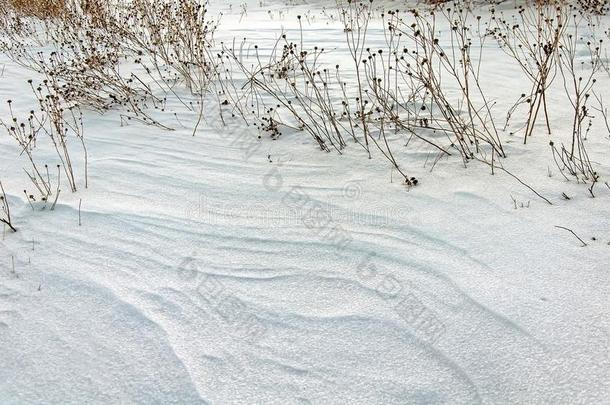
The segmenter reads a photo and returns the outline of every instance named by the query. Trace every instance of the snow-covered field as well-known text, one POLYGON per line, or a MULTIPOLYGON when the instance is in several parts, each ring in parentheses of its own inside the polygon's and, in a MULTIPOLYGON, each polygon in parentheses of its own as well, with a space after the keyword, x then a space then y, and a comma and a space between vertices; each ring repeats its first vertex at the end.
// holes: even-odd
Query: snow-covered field
MULTIPOLYGON (((398 152, 420 184, 408 189, 382 157, 366 158, 364 150, 350 144, 342 154, 321 152, 307 134, 288 130, 276 141, 234 119, 223 126, 217 114, 208 114, 193 137, 196 112, 185 111, 175 99, 158 115, 176 131, 135 123, 123 126, 118 111, 101 115, 84 109, 84 124, 89 163, 89 188, 62 192, 53 212, 38 201, 30 205, 22 191, 28 182, 20 149, 4 132, 0 135, 0 179, 7 193, 16 233, 5 227, 0 239, 0 404, 58 403, 371 404, 610 404, 610 186, 610 138, 601 121, 591 128, 586 145, 601 179, 593 199, 585 186, 561 177, 547 143, 570 137, 572 112, 559 78, 548 94, 553 135, 546 134, 542 124, 525 146, 520 135, 500 132, 508 157, 502 164, 553 203, 549 205, 509 175, 473 161, 466 169, 457 155, 441 159, 432 169, 429 154, 416 148, 398 152)), ((342 26, 326 16, 335 3, 262 4, 252 1, 243 6, 212 2, 212 11, 224 11, 216 41, 244 38, 268 48, 282 32, 297 32, 296 15, 303 15, 304 42, 334 50, 330 54, 345 57, 342 26)), ((486 71, 483 82, 501 118, 527 86, 519 69, 492 41, 486 47, 486 71)), ((9 98, 15 110, 28 112, 33 106, 27 81, 38 77, 0 55, 0 117, 6 121, 9 98)), ((595 91, 610 100, 610 76, 602 70, 595 91)), ((382 42, 381 22, 374 20, 369 40, 382 42)), ((610 17, 602 17, 600 26, 610 27, 610 17)))

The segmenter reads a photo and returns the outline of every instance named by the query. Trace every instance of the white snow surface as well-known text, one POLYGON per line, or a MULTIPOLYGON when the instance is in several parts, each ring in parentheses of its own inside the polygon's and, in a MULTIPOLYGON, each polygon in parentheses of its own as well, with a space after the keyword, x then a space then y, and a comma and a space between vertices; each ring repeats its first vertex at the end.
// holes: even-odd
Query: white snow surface
MULTIPOLYGON (((193 114, 178 110, 182 123, 172 132, 133 123, 121 127, 118 113, 85 112, 85 131, 89 157, 89 189, 62 193, 55 211, 32 209, 21 192, 27 180, 18 148, 4 135, 0 136, 0 176, 10 197, 18 233, 5 233, 0 240, 0 404, 58 403, 367 404, 610 404, 609 288, 610 284, 610 190, 601 185, 595 199, 590 197, 584 185, 565 181, 554 166, 544 130, 537 131, 526 146, 518 135, 501 134, 510 155, 503 163, 554 203, 550 206, 507 175, 473 163, 465 169, 458 157, 441 160, 431 172, 425 153, 405 152, 403 157, 420 184, 408 191, 379 155, 369 161, 360 148, 351 145, 343 155, 320 152, 304 133, 287 133, 275 142, 236 121, 223 126, 213 113, 192 137, 193 114), (554 226, 569 227, 588 243, 585 248, 568 232, 554 226), (312 225, 312 209, 323 214, 324 225, 312 225)), ((281 27, 294 29, 294 15, 308 11, 319 19, 305 25, 307 41, 342 50, 342 32, 322 18, 317 5, 278 6, 250 3, 247 14, 240 20, 238 3, 224 13, 218 40, 236 37, 269 42, 279 35, 281 27)), ((516 66, 506 64, 502 52, 490 44, 488 87, 501 112, 523 91, 516 66)), ((1 56, 0 111, 6 118, 8 98, 24 111, 31 109, 27 79, 35 76, 1 56)), ((610 176, 610 140, 600 125, 589 135, 588 146, 603 180, 610 176)), ((550 94, 555 138, 568 135, 571 116, 560 85, 550 94)), ((610 78, 604 73, 598 88, 610 98, 610 78)))

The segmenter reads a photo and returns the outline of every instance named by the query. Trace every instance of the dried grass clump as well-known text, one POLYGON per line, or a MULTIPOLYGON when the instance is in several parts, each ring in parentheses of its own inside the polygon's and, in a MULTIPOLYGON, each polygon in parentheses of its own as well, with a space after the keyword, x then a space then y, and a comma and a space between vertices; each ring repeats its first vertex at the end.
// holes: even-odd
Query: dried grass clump
POLYGON ((283 34, 267 56, 254 45, 255 55, 249 58, 241 51, 249 47, 244 43, 225 51, 246 76, 246 95, 242 97, 262 122, 260 127, 275 139, 284 128, 293 128, 308 134, 316 141, 321 150, 343 152, 349 138, 365 149, 369 158, 375 153, 381 154, 404 179, 404 183, 410 188, 419 182, 409 174, 399 156, 418 146, 413 140, 436 156, 436 161, 455 152, 461 155, 465 164, 473 160, 483 160, 495 166, 505 153, 494 122, 490 103, 479 85, 480 63, 472 63, 471 53, 478 55, 484 45, 484 32, 477 24, 478 20, 467 7, 452 7, 437 11, 388 12, 383 19, 386 47, 370 48, 368 37, 373 14, 370 3, 349 1, 339 4, 339 18, 344 27, 345 42, 351 61, 342 65, 328 63, 330 54, 321 47, 303 48, 303 31, 298 42, 290 42, 283 34), (442 23, 451 27, 448 43, 443 44, 437 40, 442 23))
POLYGON ((2 0, 0 3, 0 10, 11 10, 23 17, 34 17, 42 19, 55 18, 61 16, 66 10, 66 0, 2 0))
POLYGON ((208 16, 204 0, 140 0, 97 2, 90 0, 63 0, 63 9, 56 14, 57 18, 26 17, 17 9, 8 6, 6 14, 0 13, 0 49, 17 63, 45 76, 55 92, 67 101, 103 112, 112 109, 122 109, 124 118, 171 129, 151 117, 150 109, 164 110, 166 96, 170 93, 178 98, 187 109, 194 110, 194 104, 179 98, 176 85, 183 84, 197 100, 197 104, 202 108, 204 94, 208 93, 209 84, 217 75, 217 63, 211 51, 216 22, 208 16), (128 70, 119 68, 123 61, 133 61, 137 66, 128 70), (41 45, 47 49, 40 52, 41 45))

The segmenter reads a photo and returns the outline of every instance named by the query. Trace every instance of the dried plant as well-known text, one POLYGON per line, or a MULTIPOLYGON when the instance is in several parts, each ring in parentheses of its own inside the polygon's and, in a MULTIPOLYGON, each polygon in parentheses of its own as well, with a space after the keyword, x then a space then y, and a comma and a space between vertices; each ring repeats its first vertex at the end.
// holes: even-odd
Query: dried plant
POLYGON ((24 18, 19 9, 12 9, 1 26, 4 35, 0 48, 17 63, 44 75, 58 93, 66 100, 104 112, 115 107, 124 110, 127 118, 170 129, 152 116, 150 110, 165 110, 166 95, 170 93, 181 101, 186 108, 194 110, 192 103, 185 103, 174 88, 181 81, 197 98, 200 108, 199 123, 203 114, 203 97, 217 73, 215 62, 211 49, 216 23, 208 18, 205 4, 196 0, 165 1, 139 0, 130 1, 116 0, 105 3, 98 3, 88 0, 71 0, 64 2, 64 10, 58 16, 38 21, 24 18), (126 60, 133 60, 136 65, 125 70, 120 67, 126 60), (49 51, 37 50, 39 44, 44 44, 49 51))
MULTIPOLYGON (((297 43, 289 42, 283 34, 273 48, 283 47, 282 54, 272 50, 269 60, 263 61, 255 45, 255 62, 251 67, 246 65, 236 49, 225 49, 225 51, 242 70, 249 79, 244 86, 250 88, 252 102, 256 103, 258 112, 263 111, 268 114, 276 111, 277 107, 266 107, 270 103, 277 104, 293 118, 293 123, 285 122, 280 125, 291 126, 304 130, 314 138, 322 150, 328 151, 332 148, 340 152, 345 145, 329 91, 331 76, 331 72, 326 69, 318 70, 318 60, 323 54, 325 50, 316 48, 311 52, 300 50, 297 43), (289 70, 286 64, 295 66, 295 69, 289 70), (266 97, 260 97, 259 92, 264 92, 266 97)), ((278 121, 282 120, 276 115, 269 115, 263 119, 273 125, 271 120, 278 121)))
POLYGON ((555 161, 562 173, 566 172, 580 181, 588 181, 592 184, 589 190, 593 196, 593 188, 599 177, 597 173, 593 168, 587 152, 585 141, 591 126, 593 117, 591 113, 590 100, 594 94, 593 89, 597 81, 595 75, 603 68, 601 60, 601 42, 593 43, 584 39, 580 35, 579 28, 583 22, 583 18, 575 15, 571 18, 575 30, 562 36, 560 45, 559 62, 564 88, 574 111, 572 122, 570 146, 566 148, 563 144, 558 148, 552 141, 550 145, 555 161), (587 49, 588 57, 584 60, 579 60, 578 55, 581 48, 587 49), (588 125, 584 124, 588 119, 588 125))
POLYGON ((492 20, 495 25, 489 32, 498 42, 506 54, 510 56, 518 63, 531 85, 529 92, 522 94, 510 111, 507 118, 507 124, 516 108, 522 105, 526 105, 528 109, 524 135, 524 144, 532 134, 542 109, 548 133, 551 133, 546 96, 547 91, 556 75, 557 57, 561 39, 566 31, 570 8, 559 0, 539 2, 528 2, 524 5, 520 5, 516 14, 508 17, 492 8, 492 20))
MULTIPOLYGON (((8 135, 16 141, 21 150, 21 155, 26 156, 29 164, 29 169, 24 169, 30 181, 38 192, 40 200, 45 203, 49 202, 52 195, 59 193, 60 187, 61 172, 63 171, 72 192, 77 191, 77 183, 72 155, 71 143, 76 142, 82 147, 83 157, 83 175, 86 188, 88 184, 88 162, 83 130, 82 115, 78 107, 65 101, 45 82, 35 88, 31 82, 32 90, 38 101, 37 109, 32 109, 26 119, 20 121, 13 112, 12 106, 13 100, 8 100, 10 118, 8 122, 0 121, 0 125, 6 129, 8 135), (54 151, 59 163, 52 165, 40 162, 35 153, 45 139, 49 142, 45 146, 50 148, 54 151), (57 174, 52 176, 50 167, 57 167, 57 174)), ((25 192, 29 199, 33 199, 32 194, 25 192)))
POLYGON ((31 16, 42 19, 54 18, 60 16, 66 10, 66 4, 65 0, 0 0, 0 11, 4 11, 9 9, 18 11, 22 16, 31 16))
POLYGON ((576 4, 579 9, 582 13, 591 15, 596 16, 606 15, 610 9, 610 3, 606 0, 576 0, 576 4))
POLYGON ((367 116, 366 109, 367 100, 365 100, 362 66, 365 62, 363 58, 364 52, 366 48, 366 43, 369 24, 371 17, 371 11, 369 5, 365 2, 360 3, 349 0, 345 3, 338 2, 340 20, 343 24, 346 41, 353 64, 357 85, 357 106, 355 113, 360 119, 364 135, 365 147, 371 158, 369 143, 370 133, 366 117, 367 116))
POLYGON ((13 232, 17 232, 17 230, 13 224, 12 221, 9 203, 3 186, 0 180, 0 205, 2 209, 2 216, 0 216, 0 222, 4 224, 10 228, 13 232))
MULTIPOLYGON (((471 30, 481 30, 477 26, 479 19, 474 16, 467 7, 456 5, 436 11, 421 12, 413 9, 405 17, 397 12, 388 13, 386 40, 389 50, 387 59, 384 63, 382 49, 369 55, 376 73, 370 77, 378 101, 382 105, 391 121, 402 127, 444 134, 448 138, 450 146, 456 147, 466 163, 476 155, 487 153, 483 145, 487 145, 494 155, 506 156, 495 125, 490 105, 481 87, 479 80, 481 61, 474 65, 472 53, 478 50, 479 56, 484 43, 484 36, 479 36, 471 30), (446 24, 449 28, 449 38, 444 41, 439 38, 440 24, 446 24), (457 90, 459 97, 451 96, 457 90), (483 38, 476 44, 476 38, 483 38)), ((436 145, 442 152, 447 149, 436 145)))

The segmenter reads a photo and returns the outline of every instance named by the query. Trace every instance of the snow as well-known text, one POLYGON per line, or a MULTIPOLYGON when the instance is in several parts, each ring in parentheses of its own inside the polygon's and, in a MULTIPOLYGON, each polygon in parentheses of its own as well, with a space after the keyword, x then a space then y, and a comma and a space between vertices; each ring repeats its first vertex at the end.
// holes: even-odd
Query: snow
MULTIPOLYGON (((5 136, 0 136, 0 175, 10 200, 18 232, 3 234, 0 248, 0 404, 45 403, 271 403, 284 404, 367 403, 444 404, 610 404, 609 272, 610 256, 610 191, 601 184, 596 198, 590 198, 584 185, 565 181, 553 164, 546 134, 541 130, 524 146, 517 134, 507 146, 506 166, 552 201, 550 206, 507 175, 474 163, 465 169, 458 157, 441 160, 431 172, 424 152, 404 152, 409 166, 421 183, 408 191, 380 156, 367 160, 362 150, 350 146, 344 155, 320 152, 305 134, 289 132, 276 141, 257 139, 257 130, 235 121, 224 127, 212 113, 193 138, 194 113, 180 111, 178 103, 174 106, 184 125, 171 132, 135 123, 121 126, 118 113, 85 112, 85 130, 89 159, 89 189, 62 193, 55 211, 32 209, 21 192, 26 181, 18 148, 5 136), (569 227, 588 243, 584 248, 572 234, 555 226, 569 227), (317 223, 311 209, 327 220, 317 223)), ((247 14, 240 20, 238 3, 224 12, 218 40, 236 37, 271 43, 281 27, 295 29, 294 15, 308 11, 318 19, 305 27, 307 41, 341 49, 342 32, 321 17, 319 5, 263 6, 250 1, 247 14)), ((484 79, 501 112, 506 110, 521 92, 517 67, 507 65, 502 52, 489 43, 491 74, 484 79)), ((1 55, 0 112, 7 117, 6 99, 12 99, 21 111, 29 111, 27 79, 33 76, 1 55)), ((604 180, 610 175, 609 137, 598 125, 587 144, 604 180)), ((550 93, 555 137, 565 136, 572 119, 560 84, 550 93)), ((598 85, 602 95, 610 94, 610 77, 604 73, 598 85)))

